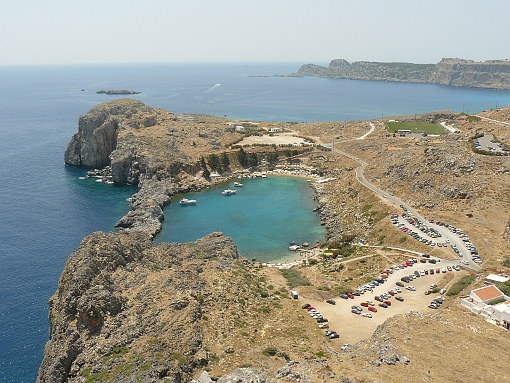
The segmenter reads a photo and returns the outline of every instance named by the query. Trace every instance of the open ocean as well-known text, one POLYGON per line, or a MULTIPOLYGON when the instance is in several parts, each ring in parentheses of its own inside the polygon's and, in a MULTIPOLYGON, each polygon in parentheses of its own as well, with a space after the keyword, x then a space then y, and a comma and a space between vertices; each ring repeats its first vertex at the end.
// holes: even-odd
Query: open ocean
POLYGON ((68 256, 79 244, 83 237, 96 230, 111 230, 115 222, 129 209, 126 199, 135 189, 79 181, 82 170, 66 168, 63 163, 63 154, 72 135, 77 129, 77 118, 96 104, 117 98, 94 93, 100 89, 132 89, 144 92, 131 97, 142 101, 150 106, 166 108, 174 112, 201 113, 253 120, 298 121, 339 121, 418 113, 448 109, 472 113, 510 103, 510 91, 450 87, 437 85, 311 78, 247 77, 253 75, 287 74, 296 71, 300 63, 249 64, 168 64, 0 67, 0 325, 0 383, 34 382, 42 358, 44 345, 48 336, 47 301, 57 288, 58 279, 68 256))

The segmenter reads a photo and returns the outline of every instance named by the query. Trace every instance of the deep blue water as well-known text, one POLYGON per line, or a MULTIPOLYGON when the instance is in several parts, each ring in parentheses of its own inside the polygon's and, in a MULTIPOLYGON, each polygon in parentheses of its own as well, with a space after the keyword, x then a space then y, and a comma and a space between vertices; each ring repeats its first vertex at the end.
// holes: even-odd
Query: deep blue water
POLYGON ((213 231, 220 231, 234 239, 242 256, 264 262, 273 262, 287 258, 294 253, 288 251, 289 242, 303 243, 307 242, 313 244, 317 241, 323 242, 326 230, 320 225, 320 218, 312 211, 316 204, 313 199, 312 190, 306 179, 291 177, 270 176, 266 178, 241 179, 243 186, 235 189, 232 182, 202 191, 185 195, 189 199, 197 199, 197 205, 180 206, 177 197, 165 209, 165 218, 163 230, 158 237, 158 241, 175 242, 187 242, 196 240, 213 231), (220 192, 227 187, 238 190, 235 195, 223 196, 220 192))
POLYGON ((510 91, 458 88, 434 85, 310 78, 248 77, 248 75, 266 75, 291 73, 301 64, 147 64, 136 65, 0 67, 0 279, 0 382, 31 382, 35 380, 47 335, 47 300, 57 288, 58 279, 68 255, 76 248, 83 237, 96 230, 111 230, 114 224, 128 209, 126 199, 134 190, 78 180, 81 171, 63 167, 63 154, 68 141, 77 128, 77 118, 95 105, 116 97, 94 94, 97 89, 126 88, 144 92, 133 97, 155 107, 163 107, 175 112, 206 113, 253 120, 304 121, 335 121, 417 113, 450 109, 472 113, 499 105, 510 104, 510 91))

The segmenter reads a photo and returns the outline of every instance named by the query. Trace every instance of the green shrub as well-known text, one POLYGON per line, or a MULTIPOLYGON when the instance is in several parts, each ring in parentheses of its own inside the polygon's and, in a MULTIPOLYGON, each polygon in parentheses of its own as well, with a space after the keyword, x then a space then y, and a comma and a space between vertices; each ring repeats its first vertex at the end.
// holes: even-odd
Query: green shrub
POLYGON ((505 282, 504 282, 497 285, 497 286, 505 295, 510 296, 510 280, 505 282))
POLYGON ((266 356, 275 356, 278 352, 277 348, 273 347, 267 347, 267 348, 263 350, 262 354, 266 356))
POLYGON ((503 266, 509 268, 510 268, 510 256, 508 256, 504 259, 503 264, 503 266))
POLYGON ((455 296, 459 294, 462 291, 469 285, 474 281, 474 277, 468 275, 463 277, 452 285, 452 287, 447 291, 446 295, 451 296, 455 296))
POLYGON ((403 236, 405 237, 402 237, 399 239, 399 243, 405 243, 407 241, 407 237, 403 236))

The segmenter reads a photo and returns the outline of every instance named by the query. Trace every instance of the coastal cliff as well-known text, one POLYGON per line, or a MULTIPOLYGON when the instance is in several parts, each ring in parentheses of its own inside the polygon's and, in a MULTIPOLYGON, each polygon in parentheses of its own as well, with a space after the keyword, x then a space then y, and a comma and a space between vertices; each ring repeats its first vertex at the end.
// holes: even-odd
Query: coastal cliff
POLYGON ((449 58, 444 58, 437 64, 421 64, 394 62, 390 63, 361 61, 350 63, 343 59, 333 59, 327 67, 311 64, 305 64, 295 73, 289 76, 309 76, 339 78, 369 80, 386 81, 428 83, 457 86, 505 89, 510 89, 510 60, 491 60, 483 62, 477 62, 469 60, 449 58))
POLYGON ((128 99, 121 99, 98 105, 79 118, 78 131, 72 138, 66 150, 64 160, 67 165, 89 168, 111 167, 111 176, 114 183, 120 185, 129 184, 139 186, 139 192, 133 196, 130 212, 118 222, 117 227, 122 232, 144 232, 154 236, 160 231, 163 218, 163 207, 170 202, 170 197, 178 193, 201 189, 210 183, 206 180, 194 176, 200 170, 199 159, 216 150, 227 147, 242 136, 230 131, 222 118, 210 116, 178 116, 166 110, 149 107, 139 101, 128 99))
POLYGON ((132 234, 120 234, 97 232, 85 238, 78 249, 70 256, 60 279, 57 292, 50 300, 50 339, 47 343, 37 382, 44 383, 93 381, 94 376, 97 380, 115 382, 137 381, 150 382, 154 381, 179 382, 191 380, 191 372, 207 363, 208 354, 202 347, 202 322, 204 315, 204 296, 210 296, 214 301, 214 289, 209 286, 230 269, 239 256, 237 249, 232 240, 217 233, 188 244, 162 244, 153 248, 147 236, 132 234))

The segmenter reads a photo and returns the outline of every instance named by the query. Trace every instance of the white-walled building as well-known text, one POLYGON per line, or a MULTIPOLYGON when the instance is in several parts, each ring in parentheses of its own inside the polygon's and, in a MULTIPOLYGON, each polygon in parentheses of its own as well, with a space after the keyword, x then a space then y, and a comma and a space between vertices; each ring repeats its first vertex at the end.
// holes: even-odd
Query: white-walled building
POLYGON ((476 313, 483 316, 488 321, 509 330, 510 328, 510 297, 506 296, 503 292, 493 285, 489 285, 471 291, 469 296, 461 298, 461 304, 476 313), (493 304, 498 301, 500 303, 493 304))

